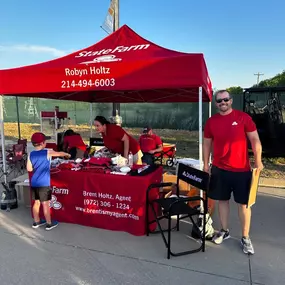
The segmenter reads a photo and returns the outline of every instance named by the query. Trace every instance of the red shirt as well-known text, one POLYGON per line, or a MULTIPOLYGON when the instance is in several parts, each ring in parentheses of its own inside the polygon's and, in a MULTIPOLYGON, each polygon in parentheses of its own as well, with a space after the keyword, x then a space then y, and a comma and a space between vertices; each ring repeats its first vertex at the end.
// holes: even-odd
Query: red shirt
POLYGON ((239 172, 248 171, 250 170, 250 166, 248 154, 247 136, 246 133, 256 131, 256 126, 249 115, 241 111, 233 110, 229 115, 224 115, 216 114, 207 120, 204 131, 204 137, 213 139, 213 165, 221 169, 239 172))
POLYGON ((68 149, 75 148, 73 147, 80 149, 84 151, 86 151, 86 146, 80 135, 73 135, 71 136, 65 136, 63 141, 64 147, 68 147, 68 149))
POLYGON ((103 134, 102 135, 104 142, 105 147, 106 147, 114 153, 118 153, 122 155, 124 155, 124 143, 122 139, 125 134, 128 136, 129 140, 129 152, 132 152, 132 154, 137 154, 140 149, 138 142, 132 137, 124 131, 121 127, 114 124, 107 124, 106 127, 106 134, 107 135, 103 134))
POLYGON ((146 153, 157 148, 158 145, 162 145, 162 142, 160 137, 154 134, 152 135, 151 135, 144 134, 140 136, 139 141, 142 152, 144 152, 146 153))

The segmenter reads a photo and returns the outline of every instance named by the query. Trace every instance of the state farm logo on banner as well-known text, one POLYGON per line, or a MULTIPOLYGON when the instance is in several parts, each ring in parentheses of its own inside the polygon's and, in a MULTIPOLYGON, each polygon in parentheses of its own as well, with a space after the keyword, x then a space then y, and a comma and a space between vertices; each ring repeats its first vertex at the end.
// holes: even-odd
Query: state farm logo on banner
POLYGON ((68 195, 69 193, 69 189, 65 188, 59 188, 55 186, 52 186, 52 195, 50 203, 50 208, 52 208, 56 210, 59 210, 63 208, 63 204, 58 201, 56 195, 64 195, 68 195), (57 194, 55 195, 53 194, 57 194))
POLYGON ((97 57, 90 61, 81 62, 80 64, 91 64, 105 62, 114 62, 123 60, 120 58, 116 58, 116 56, 114 55, 105 55, 97 57))
POLYGON ((126 52, 135 51, 145 50, 149 48, 150 46, 150 44, 137 44, 139 45, 125 46, 118 46, 114 48, 106 48, 99 50, 91 51, 93 50, 86 51, 82 51, 75 55, 75 58, 86 57, 99 56, 103 56, 112 54, 117 53, 122 53, 126 52))
POLYGON ((56 210, 58 210, 62 208, 62 204, 61 203, 57 201, 57 197, 53 195, 52 196, 50 203, 50 208, 52 208, 56 210))
POLYGON ((55 194, 68 195, 69 193, 69 189, 65 188, 59 188, 55 186, 53 186, 52 189, 52 193, 55 194))

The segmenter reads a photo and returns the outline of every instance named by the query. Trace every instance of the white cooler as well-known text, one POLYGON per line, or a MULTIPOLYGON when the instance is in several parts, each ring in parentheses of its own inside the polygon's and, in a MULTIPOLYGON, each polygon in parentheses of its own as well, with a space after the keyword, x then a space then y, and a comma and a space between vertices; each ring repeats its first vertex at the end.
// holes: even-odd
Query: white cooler
POLYGON ((180 159, 177 159, 176 170, 176 176, 178 172, 178 168, 180 162, 181 163, 197 169, 200 170, 200 164, 199 160, 190 158, 184 158, 180 159))

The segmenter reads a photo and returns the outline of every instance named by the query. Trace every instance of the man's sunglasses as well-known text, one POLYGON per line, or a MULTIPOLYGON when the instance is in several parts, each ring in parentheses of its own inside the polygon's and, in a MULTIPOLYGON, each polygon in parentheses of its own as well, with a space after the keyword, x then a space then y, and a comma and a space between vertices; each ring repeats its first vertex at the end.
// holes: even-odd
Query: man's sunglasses
POLYGON ((220 99, 216 99, 216 103, 222 103, 224 100, 224 102, 228 102, 232 99, 230 98, 222 98, 220 99))

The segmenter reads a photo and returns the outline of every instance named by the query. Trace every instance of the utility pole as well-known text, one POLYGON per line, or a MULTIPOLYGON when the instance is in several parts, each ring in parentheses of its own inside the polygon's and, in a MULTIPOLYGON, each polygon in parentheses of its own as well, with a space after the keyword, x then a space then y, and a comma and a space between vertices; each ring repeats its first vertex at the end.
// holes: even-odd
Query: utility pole
MULTIPOLYGON (((111 0, 111 3, 113 3, 114 11, 114 23, 113 30, 114 32, 119 29, 119 0, 111 0)), ((120 115, 120 103, 113 103, 113 107, 112 114, 113 116, 120 115)))
POLYGON ((259 85, 259 81, 260 77, 261 76, 265 75, 263 74, 259 72, 258 73, 253 75, 257 76, 257 85, 259 85))

